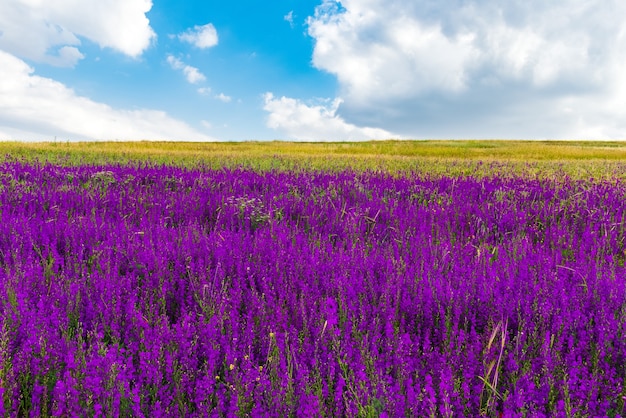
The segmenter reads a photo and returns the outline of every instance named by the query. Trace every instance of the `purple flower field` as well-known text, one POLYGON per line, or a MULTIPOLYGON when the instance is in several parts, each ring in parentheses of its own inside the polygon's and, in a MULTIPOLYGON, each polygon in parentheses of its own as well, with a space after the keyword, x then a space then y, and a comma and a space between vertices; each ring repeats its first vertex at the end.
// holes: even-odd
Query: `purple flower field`
POLYGON ((0 416, 390 416, 547 416, 622 416, 626 415, 626 183, 508 178, 456 178, 394 177, 381 173, 271 172, 187 169, 168 166, 63 166, 9 161, 0 164, 0 416))

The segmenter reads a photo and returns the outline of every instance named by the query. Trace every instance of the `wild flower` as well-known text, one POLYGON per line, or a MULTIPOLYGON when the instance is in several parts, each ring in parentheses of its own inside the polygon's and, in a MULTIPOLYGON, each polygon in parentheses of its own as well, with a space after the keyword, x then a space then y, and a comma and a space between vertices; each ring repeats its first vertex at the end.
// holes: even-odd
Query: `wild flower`
POLYGON ((501 175, 480 178, 464 177, 390 176, 382 173, 225 170, 191 169, 151 165, 73 166, 8 161, 0 164, 0 415, 39 415, 206 416, 211 415, 344 416, 622 416, 626 408, 626 269, 624 265, 626 246, 626 186, 619 182, 530 179, 501 175))

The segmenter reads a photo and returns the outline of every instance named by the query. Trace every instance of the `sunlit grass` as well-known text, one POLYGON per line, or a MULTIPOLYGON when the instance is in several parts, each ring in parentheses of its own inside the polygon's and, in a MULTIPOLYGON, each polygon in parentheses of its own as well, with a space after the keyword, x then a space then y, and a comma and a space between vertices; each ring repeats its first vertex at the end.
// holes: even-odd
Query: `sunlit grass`
POLYGON ((201 165, 212 168, 227 168, 244 167, 262 171, 302 169, 334 171, 348 169, 359 171, 412 172, 433 175, 463 175, 484 176, 496 172, 514 175, 547 177, 567 175, 576 178, 624 178, 626 174, 626 142, 518 141, 497 141, 475 140, 471 141, 379 141, 352 143, 340 142, 324 143, 262 142, 195 143, 187 142, 48 142, 42 143, 0 142, 0 155, 5 158, 47 161, 68 165, 122 163, 142 161, 191 167, 201 165))

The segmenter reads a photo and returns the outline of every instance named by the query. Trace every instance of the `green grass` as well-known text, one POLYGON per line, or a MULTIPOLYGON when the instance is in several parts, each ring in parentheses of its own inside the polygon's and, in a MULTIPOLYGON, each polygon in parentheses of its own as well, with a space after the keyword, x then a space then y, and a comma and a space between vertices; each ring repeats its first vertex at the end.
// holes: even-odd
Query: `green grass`
POLYGON ((484 140, 462 141, 378 141, 351 143, 344 142, 322 143, 264 142, 193 143, 189 142, 74 142, 44 143, 0 142, 0 158, 13 158, 46 161, 69 165, 86 164, 124 163, 140 161, 188 166, 202 165, 214 168, 242 166, 258 170, 279 170, 300 169, 323 170, 380 170, 394 173, 411 172, 435 175, 469 175, 482 176, 495 173, 528 176, 555 176, 568 175, 575 178, 626 178, 626 142, 518 141, 490 141, 484 140))

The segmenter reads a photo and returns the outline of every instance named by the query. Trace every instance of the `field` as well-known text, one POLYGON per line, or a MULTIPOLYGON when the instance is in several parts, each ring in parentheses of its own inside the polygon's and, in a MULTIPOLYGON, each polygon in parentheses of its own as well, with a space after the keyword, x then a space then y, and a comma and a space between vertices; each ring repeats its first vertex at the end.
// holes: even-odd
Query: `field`
POLYGON ((258 171, 283 170, 308 170, 339 171, 349 169, 356 171, 379 171, 412 175, 466 176, 483 177, 495 174, 531 177, 562 177, 609 179, 626 177, 626 142, 510 141, 383 141, 356 143, 299 143, 277 142, 189 143, 157 142, 102 142, 76 143, 59 141, 58 143, 32 143, 0 142, 0 156, 55 162, 62 165, 102 164, 147 161, 159 164, 217 169, 242 167, 258 171))
POLYGON ((423 141, 352 144, 188 144, 150 143, 34 144, 0 143, 0 190, 0 416, 465 416, 624 416, 626 406, 626 143, 456 142, 423 141))

